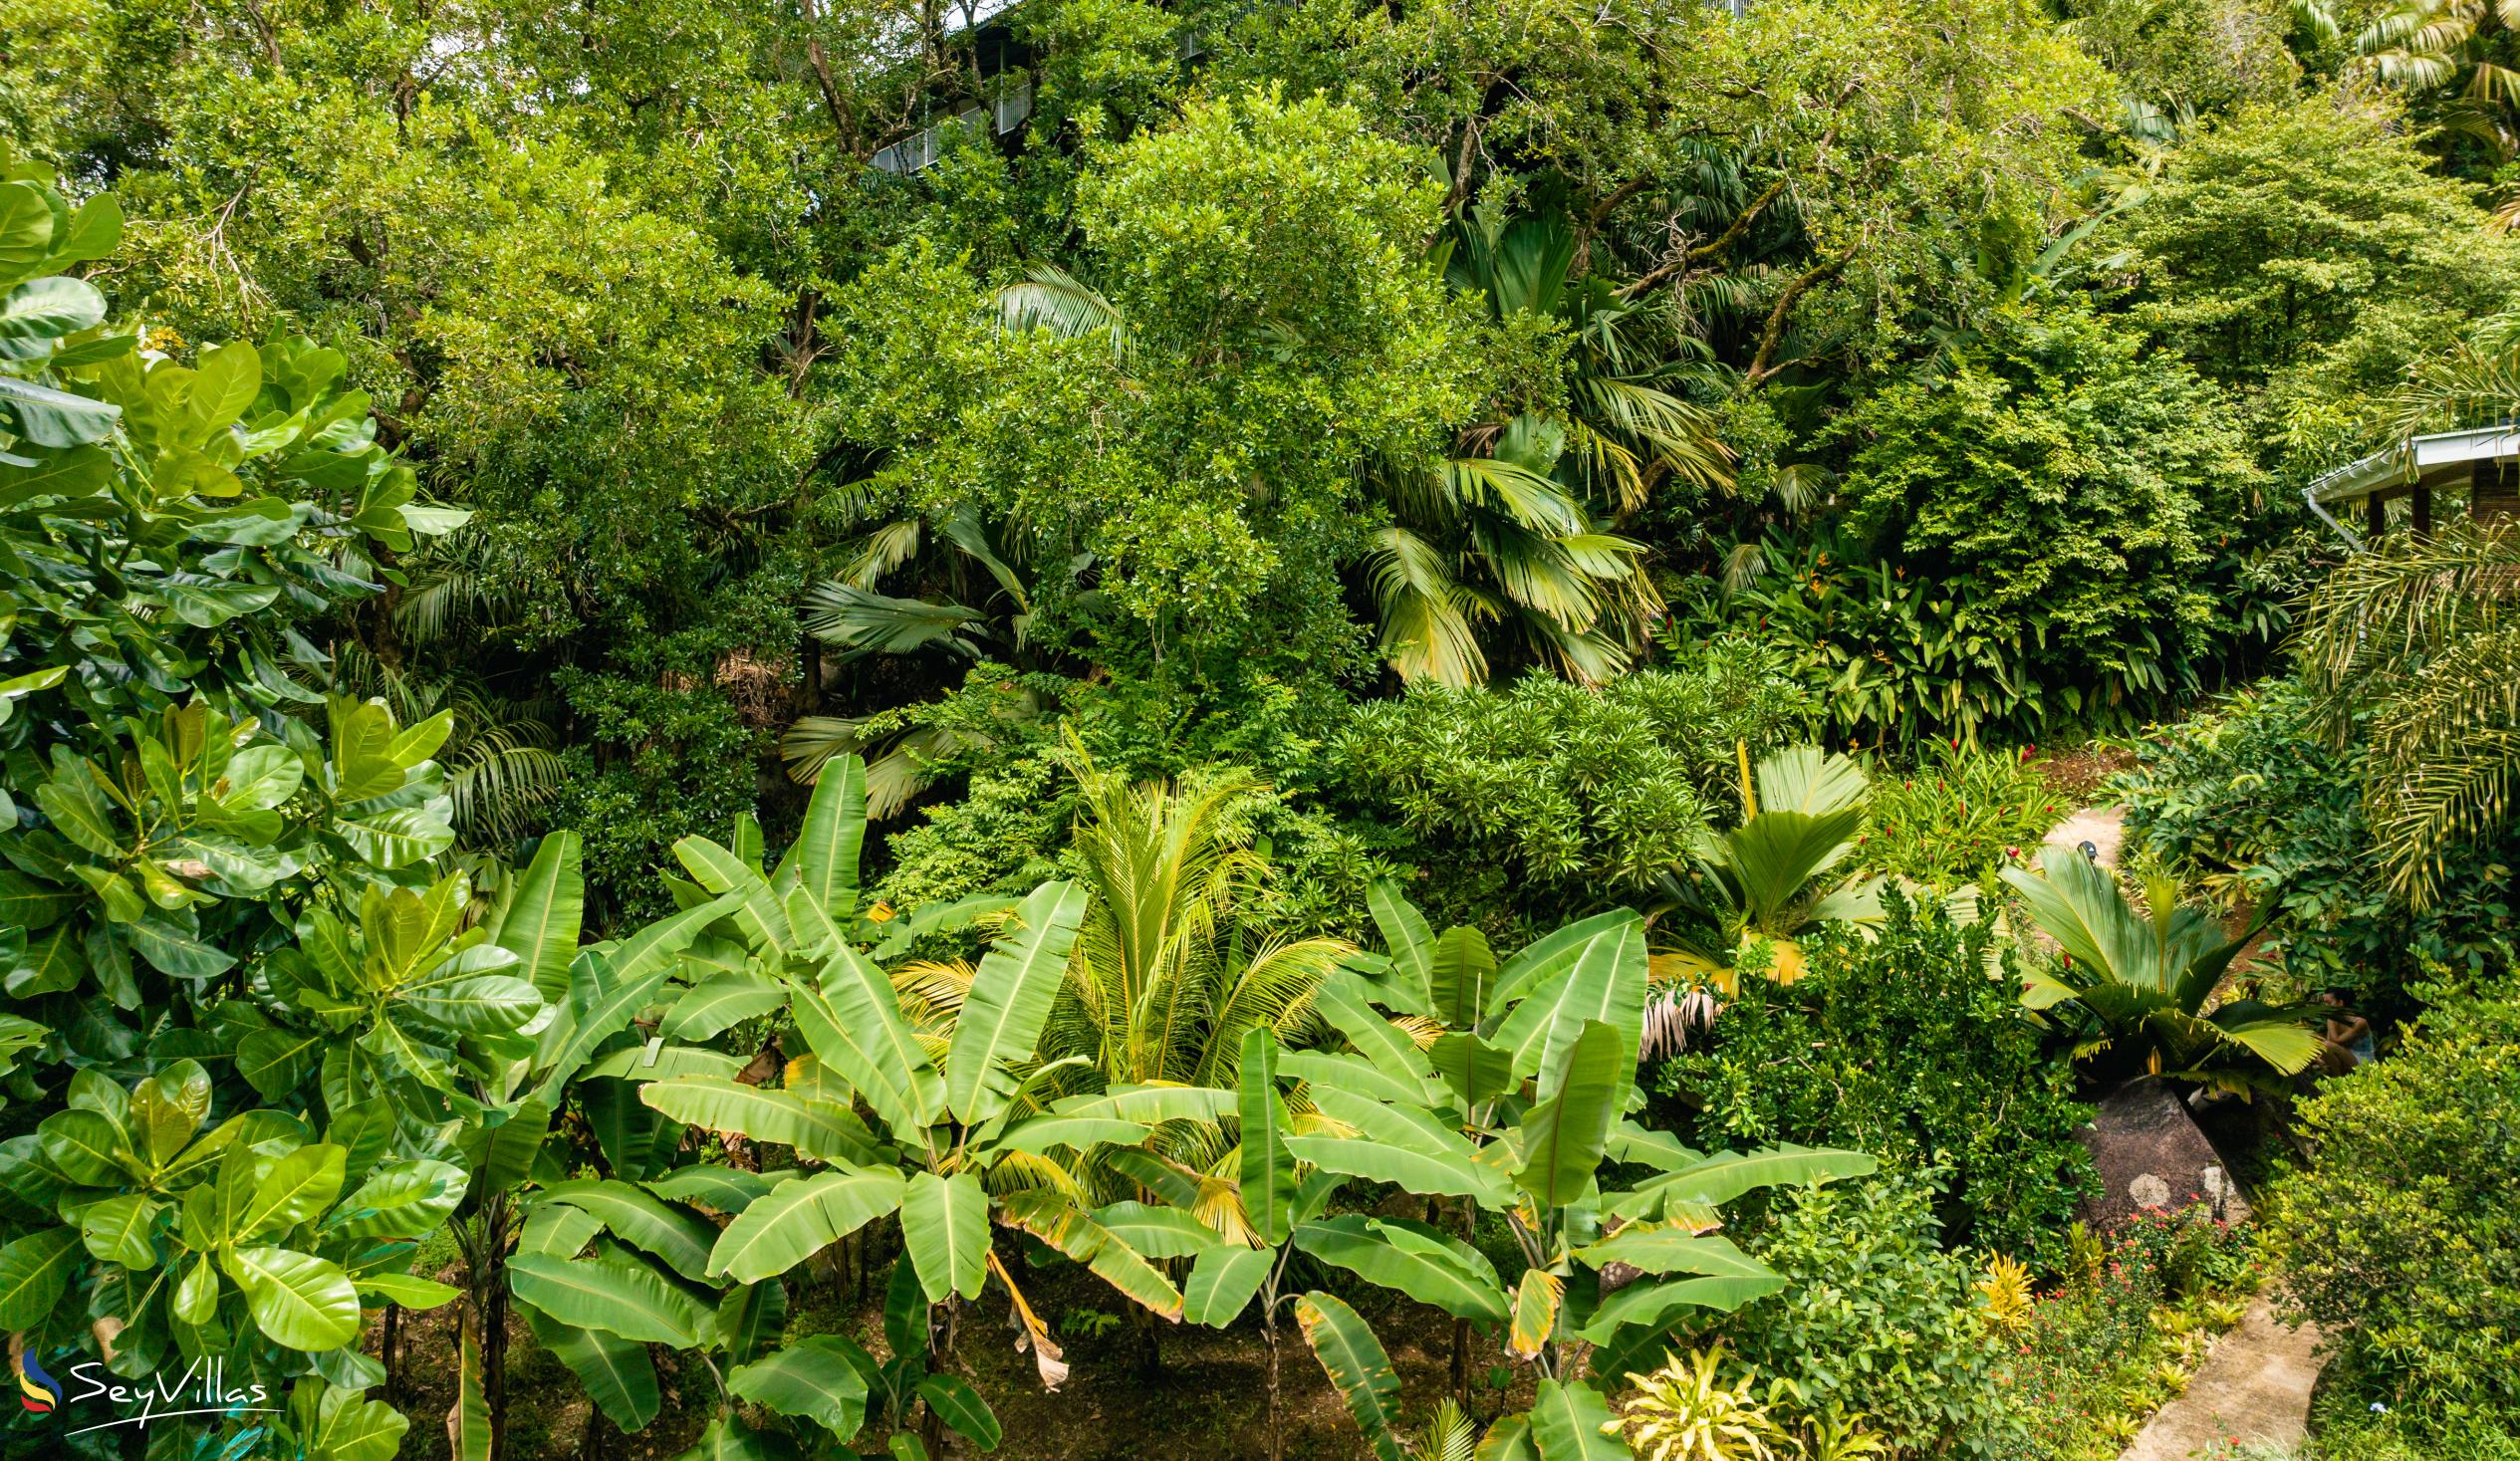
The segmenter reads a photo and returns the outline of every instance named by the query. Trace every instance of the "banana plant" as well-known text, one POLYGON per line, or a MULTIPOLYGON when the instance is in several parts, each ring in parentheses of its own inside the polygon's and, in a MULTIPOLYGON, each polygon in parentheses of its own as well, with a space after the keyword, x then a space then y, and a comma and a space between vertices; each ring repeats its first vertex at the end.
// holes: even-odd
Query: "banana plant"
MULTIPOLYGON (((1296 1320, 1380 1461, 1403 1461, 1395 1376, 1370 1327, 1335 1295, 1285 1292, 1286 1257, 1293 1251, 1433 1306, 1502 1339, 1507 1353, 1538 1372, 1535 1407, 1492 1426, 1481 1454, 1560 1458, 1626 1455, 1599 1427, 1611 1419, 1605 1399, 1570 1362, 1576 1339, 1624 1361, 1649 1352, 1696 1311, 1727 1311, 1780 1288, 1784 1280, 1716 1233, 1719 1204, 1759 1187, 1861 1176, 1875 1166, 1863 1153, 1794 1148, 1702 1155, 1625 1118, 1641 1099, 1634 1079, 1647 985, 1643 922, 1623 908, 1559 928, 1495 967, 1466 937, 1436 936, 1393 889, 1373 899, 1392 952, 1323 984, 1316 1003, 1347 1049, 1283 1054, 1266 1027, 1246 1034, 1237 1095, 1241 1198, 1252 1241, 1198 1255, 1187 1285, 1194 1320, 1223 1326, 1256 1300, 1274 1351, 1278 1306, 1292 1303, 1296 1320), (1524 1262, 1512 1284, 1466 1239, 1417 1222, 1359 1214, 1326 1215, 1331 1195, 1352 1178, 1393 1184, 1416 1195, 1455 1198, 1503 1216, 1524 1262), (1653 1174, 1625 1191, 1604 1188, 1605 1163, 1647 1166, 1653 1174), (1580 1280, 1617 1265, 1633 1275, 1625 1285, 1580 1280)), ((1593 1373, 1625 1372, 1596 1358, 1593 1373)))
POLYGON ((1712 941, 1681 942, 1666 961, 1730 990, 1734 952, 1754 941, 1766 940, 1773 948, 1772 978, 1791 985, 1805 971, 1798 937, 1822 922, 1839 919, 1867 926, 1882 921, 1881 878, 1827 876, 1854 852, 1869 789, 1863 770, 1847 758, 1804 746, 1787 748, 1760 760, 1755 779, 1741 751, 1743 821, 1726 833, 1703 833, 1690 866, 1666 870, 1657 879, 1669 907, 1711 924, 1718 934, 1712 941))
MULTIPOLYGON (((1055 1102, 1037 1095, 1047 1071, 1035 1053, 1086 909, 1083 889, 1053 881, 1020 900, 985 900, 898 918, 862 900, 858 862, 866 827, 864 763, 848 756, 819 778, 797 844, 765 874, 758 830, 742 820, 729 846, 694 837, 676 844, 678 914, 574 956, 567 995, 507 1084, 522 1117, 569 1109, 591 1127, 603 1176, 562 1180, 548 1149, 532 1161, 508 1279, 529 1320, 617 1426, 634 1432, 655 1415, 658 1390, 642 1345, 665 1341, 695 1352, 718 1378, 722 1409, 701 1449, 710 1456, 766 1455, 781 1443, 735 1413, 745 1400, 825 1443, 846 1444, 871 1425, 887 1429, 896 1454, 932 1452, 947 1427, 985 1450, 999 1439, 988 1405, 940 1363, 959 1310, 993 1281, 1007 1290, 1046 1386, 1066 1377, 1062 1353, 993 1250, 992 1222, 1032 1234, 1164 1320, 1179 1320, 1184 1298, 1159 1264, 1213 1241, 1182 1213, 1146 1217, 1135 1203, 1086 1207, 1074 1186, 1041 1185, 1052 1149, 1143 1145, 1155 1123, 1231 1109, 1232 1093, 1179 1086, 1123 1087, 1055 1102), (771 1350, 790 1276, 863 1228, 890 1222, 901 1246, 887 1306, 888 1361, 836 1335, 771 1350), (883 968, 922 935, 986 917, 997 923, 946 1036, 928 1035, 907 1014, 898 984, 918 980, 920 965, 883 968), (703 1160, 686 1133, 714 1133, 703 1160)), ((501 916, 497 933, 547 926, 530 909, 501 916)), ((529 867, 520 888, 574 882, 558 865, 548 877, 529 867)))
POLYGON ((2049 858, 2040 875, 2008 867, 2001 874, 2066 957, 2062 966, 2026 976, 2022 1004, 2051 1021, 2080 1023, 2073 1055, 2079 1061, 2102 1061, 2113 1073, 2159 1075, 2245 1094, 2275 1085, 2306 1068, 2323 1050, 2322 1038, 2307 1025, 2318 1013, 2314 1007, 2236 1000, 2207 1008, 2237 954, 2256 936, 2257 925, 2232 938, 2209 913, 2181 904, 2175 880, 2158 872, 2146 878, 2144 912, 2132 907, 2113 874, 2085 856, 2068 855, 2049 858))

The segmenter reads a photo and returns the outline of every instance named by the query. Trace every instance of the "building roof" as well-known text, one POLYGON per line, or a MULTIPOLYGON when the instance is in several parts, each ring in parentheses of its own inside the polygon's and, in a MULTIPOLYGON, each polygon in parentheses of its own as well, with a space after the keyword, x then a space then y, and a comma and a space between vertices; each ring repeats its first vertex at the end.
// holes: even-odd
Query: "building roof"
POLYGON ((2323 505, 2364 499, 2375 493, 2422 483, 2428 485, 2463 475, 2458 469, 2479 460, 2520 456, 2520 421, 2470 430, 2420 436, 2331 471, 2313 481, 2305 493, 2311 502, 2323 505))

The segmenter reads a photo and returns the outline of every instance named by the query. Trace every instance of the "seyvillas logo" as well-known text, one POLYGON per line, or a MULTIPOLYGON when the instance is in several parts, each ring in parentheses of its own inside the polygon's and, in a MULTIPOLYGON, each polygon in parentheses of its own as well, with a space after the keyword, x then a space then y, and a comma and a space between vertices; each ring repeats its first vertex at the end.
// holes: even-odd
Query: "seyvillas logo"
POLYGON ((15 1358, 15 1368, 24 1409, 37 1414, 50 1414, 60 1404, 63 1392, 61 1385, 44 1370, 32 1352, 21 1350, 15 1358))

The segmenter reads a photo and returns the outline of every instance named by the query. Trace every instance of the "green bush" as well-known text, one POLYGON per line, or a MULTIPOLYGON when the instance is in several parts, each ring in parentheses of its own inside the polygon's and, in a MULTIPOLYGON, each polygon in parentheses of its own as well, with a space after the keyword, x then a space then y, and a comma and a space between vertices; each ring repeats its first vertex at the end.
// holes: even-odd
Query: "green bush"
POLYGON ((2511 846, 2491 846, 2458 852, 2436 907, 2417 915, 2389 895, 2364 817, 2361 799, 2363 748, 2330 749, 2314 734, 2312 701, 2298 680, 2286 677, 2237 694, 2218 710, 2160 729, 2145 741, 2137 767, 2111 783, 2126 805, 2129 851, 2157 855, 2232 901, 2273 902, 2279 913, 2270 931, 2289 968, 2306 986, 2356 989, 2367 1006, 2389 1009, 2425 959, 2472 974, 2483 969, 2515 925, 2503 868, 2513 859, 2511 846))
POLYGON ((1534 674, 1505 689, 1420 687, 1401 699, 1361 704, 1329 742, 1327 781, 1342 810, 1405 828, 1437 886, 1416 895, 1437 921, 1477 922, 1481 911, 1503 903, 1545 918, 1566 907, 1606 904, 1645 887, 1656 872, 1687 854, 1715 807, 1731 802, 1737 741, 1754 749, 1791 738, 1809 723, 1809 703, 1766 653, 1741 640, 1722 640, 1685 667, 1635 672, 1593 689, 1534 674))
POLYGON ((1867 868, 1946 890, 1973 883, 1989 884, 1997 867, 2020 863, 2070 809, 2028 759, 2031 752, 1989 752, 1939 741, 1910 768, 1875 773, 1858 853, 1867 868))
POLYGON ((2447 996, 2413 1028, 2397 1054, 2328 1085, 2299 1110, 2300 1128, 2317 1154, 2311 1166, 2280 1181, 2266 1206, 2266 1239, 2286 1274, 2284 1295, 2291 1309, 2327 1328, 2340 1360, 2329 1383, 2424 1425, 2520 1421, 2520 1201, 2513 1200, 2520 1145, 2512 1114, 2520 1108, 2520 1000, 2432 992, 2447 996))
POLYGON ((2070 1064, 2047 1053, 2038 1032, 2023 1020, 2010 978, 1987 967, 1991 932, 1984 924, 1959 928, 1940 908, 1916 908, 1894 890, 1887 897, 1888 919, 1872 938, 1839 924, 1803 942, 1809 972, 1790 987, 1752 976, 1715 1022, 1710 1043, 1664 1064, 1657 1089, 1691 1107, 1685 1126, 1698 1145, 1790 1142, 1858 1147, 1896 1167, 1948 1171, 1940 1214, 1946 1238, 2052 1264, 2074 1205, 2090 1180, 2089 1156, 2072 1133, 2091 1116, 2074 1098, 2070 1064))
POLYGON ((1976 1271, 1965 1257, 1943 1251, 1936 1243, 1937 1174, 1923 1173, 1796 1191, 1735 1237, 1789 1282, 1784 1290, 1707 1326, 1691 1343, 1721 1339, 1762 1377, 1786 1378, 1800 1390, 1799 1410, 1815 1414, 1834 1406, 1858 1415, 1897 1453, 2015 1459, 2023 1435, 1994 1373, 2000 1349, 1987 1331, 1971 1290, 1976 1271))

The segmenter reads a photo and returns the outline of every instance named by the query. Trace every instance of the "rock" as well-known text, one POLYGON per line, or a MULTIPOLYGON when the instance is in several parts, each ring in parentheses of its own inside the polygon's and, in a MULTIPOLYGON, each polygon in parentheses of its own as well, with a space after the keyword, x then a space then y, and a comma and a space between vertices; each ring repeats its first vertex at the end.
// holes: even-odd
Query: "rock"
POLYGON ((2100 1197, 2084 1202, 2081 1216, 2095 1228, 2113 1225, 2142 1210, 2177 1211, 2202 1202, 2221 1220, 2247 1222, 2251 1209, 2185 1106, 2180 1088, 2155 1076, 2132 1082, 2100 1102, 2094 1122, 2077 1134, 2093 1155, 2104 1188, 2100 1197))

